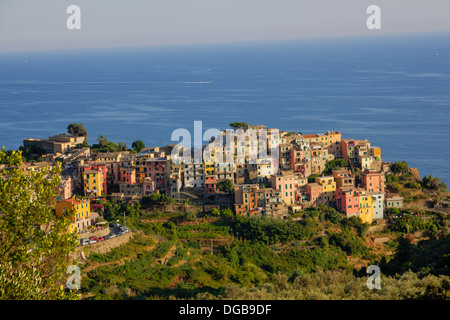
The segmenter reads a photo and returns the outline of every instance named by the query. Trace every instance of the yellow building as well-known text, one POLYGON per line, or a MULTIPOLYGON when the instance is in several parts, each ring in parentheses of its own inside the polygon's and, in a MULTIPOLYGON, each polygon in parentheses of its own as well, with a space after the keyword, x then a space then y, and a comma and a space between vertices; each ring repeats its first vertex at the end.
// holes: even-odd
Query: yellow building
POLYGON ((203 156, 204 172, 205 176, 212 175, 216 174, 215 173, 216 152, 219 148, 215 146, 215 143, 210 144, 204 148, 203 152, 203 156))
POLYGON ((339 132, 328 132, 324 133, 318 134, 303 135, 303 138, 307 140, 310 143, 315 142, 319 142, 323 143, 329 154, 333 154, 333 155, 337 156, 341 155, 342 152, 341 147, 341 133, 339 132))
POLYGON ((372 223, 373 219, 373 198, 371 194, 366 191, 360 191, 359 198, 359 216, 361 219, 363 223, 372 223))
POLYGON ((323 177, 317 177, 315 178, 315 182, 321 185, 323 189, 322 200, 323 203, 328 206, 332 206, 335 202, 336 184, 336 183, 333 176, 327 176, 323 177))
POLYGON ((104 193, 103 184, 103 179, 104 179, 102 171, 98 170, 86 170, 83 172, 84 192, 85 196, 99 196, 103 194, 104 193))
POLYGON ((91 224, 90 209, 90 205, 89 201, 85 200, 65 199, 67 200, 61 200, 56 202, 55 208, 56 216, 59 218, 63 216, 71 220, 71 223, 69 229, 70 232, 76 231, 80 231, 88 228, 91 224))
POLYGON ((205 176, 210 175, 215 175, 215 166, 214 162, 209 161, 205 161, 204 163, 205 169, 205 176))

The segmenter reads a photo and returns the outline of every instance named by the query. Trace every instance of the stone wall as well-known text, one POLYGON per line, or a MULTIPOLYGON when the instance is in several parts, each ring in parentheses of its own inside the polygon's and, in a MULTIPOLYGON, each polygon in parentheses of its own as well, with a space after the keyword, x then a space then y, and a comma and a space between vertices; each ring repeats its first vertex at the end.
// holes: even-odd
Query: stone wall
POLYGON ((129 232, 111 239, 106 240, 92 244, 77 247, 75 253, 77 257, 81 256, 80 252, 82 251, 86 257, 91 253, 98 253, 102 254, 107 253, 112 249, 118 247, 123 244, 127 243, 134 235, 132 232, 129 232))
POLYGON ((81 239, 85 238, 89 238, 93 236, 99 237, 103 237, 109 234, 110 232, 110 230, 108 226, 104 229, 103 229, 91 232, 87 232, 79 234, 78 238, 81 239))

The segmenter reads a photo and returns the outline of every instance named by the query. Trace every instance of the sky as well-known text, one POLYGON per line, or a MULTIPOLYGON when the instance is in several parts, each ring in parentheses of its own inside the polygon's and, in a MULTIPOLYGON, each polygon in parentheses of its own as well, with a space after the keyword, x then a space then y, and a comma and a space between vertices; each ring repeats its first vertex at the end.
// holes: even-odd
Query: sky
POLYGON ((257 41, 350 36, 408 33, 442 31, 450 31, 450 0, 444 0, 128 0, 124 1, 102 0, 0 0, 0 51, 24 51, 89 48, 144 46, 257 41), (377 5, 380 9, 380 29, 370 31, 367 27, 366 22, 370 15, 366 11, 370 5, 377 5), (80 29, 71 30, 67 28, 66 21, 71 14, 66 12, 69 5, 77 5, 80 9, 80 29))

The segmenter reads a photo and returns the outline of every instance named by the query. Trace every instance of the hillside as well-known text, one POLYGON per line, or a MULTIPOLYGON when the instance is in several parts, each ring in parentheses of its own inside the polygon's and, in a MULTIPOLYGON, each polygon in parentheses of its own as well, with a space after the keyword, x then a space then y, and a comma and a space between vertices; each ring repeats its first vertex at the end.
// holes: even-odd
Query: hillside
POLYGON ((294 219, 280 220, 269 218, 252 218, 203 215, 194 218, 184 213, 156 214, 140 211, 133 221, 128 221, 135 235, 127 244, 111 250, 108 254, 90 254, 82 270, 82 293, 84 299, 300 299, 364 299, 449 298, 450 289, 448 216, 441 213, 432 213, 427 217, 405 215, 390 223, 384 222, 371 226, 361 223, 359 218, 344 219, 333 209, 323 206, 306 210, 294 219), (381 267, 383 285, 381 290, 369 290, 366 285, 367 275, 365 270, 371 263, 381 267))

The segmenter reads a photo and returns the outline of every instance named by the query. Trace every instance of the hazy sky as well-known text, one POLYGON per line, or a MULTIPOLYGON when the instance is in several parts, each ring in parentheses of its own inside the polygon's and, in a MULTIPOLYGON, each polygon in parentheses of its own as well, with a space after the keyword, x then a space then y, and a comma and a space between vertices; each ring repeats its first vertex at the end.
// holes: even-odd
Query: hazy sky
POLYGON ((360 35, 366 35, 439 31, 450 31, 450 0, 272 0, 130 0, 122 1, 100 0, 0 0, 0 51, 64 49, 79 48, 137 46, 269 40, 296 39, 301 38, 360 35), (366 21, 369 16, 366 12, 368 5, 378 5, 381 9, 381 30, 369 30, 366 26, 366 21), (66 25, 66 20, 70 15, 65 12, 69 5, 78 5, 81 10, 81 30, 69 30, 66 25))

